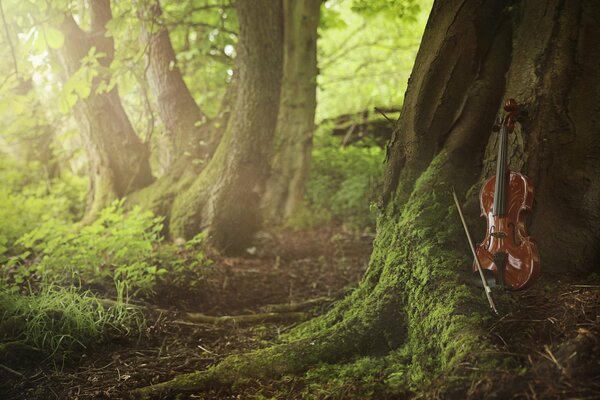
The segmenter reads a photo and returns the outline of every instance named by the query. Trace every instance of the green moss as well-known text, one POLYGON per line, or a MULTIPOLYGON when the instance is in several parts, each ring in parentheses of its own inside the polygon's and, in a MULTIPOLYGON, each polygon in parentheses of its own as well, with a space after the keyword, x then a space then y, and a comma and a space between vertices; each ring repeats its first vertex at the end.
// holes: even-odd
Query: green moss
MULTIPOLYGON (((464 275, 470 262, 465 252, 457 251, 457 239, 463 235, 451 198, 449 181, 443 171, 450 171, 447 154, 441 154, 431 164, 429 168, 416 182, 415 189, 407 201, 399 218, 393 213, 394 205, 379 220, 378 233, 367 274, 360 287, 328 314, 305 324, 288 336, 297 339, 316 334, 327 328, 343 329, 340 321, 357 320, 375 329, 361 329, 356 334, 368 334, 373 342, 384 343, 387 355, 377 358, 385 368, 382 391, 398 391, 415 390, 428 384, 440 374, 453 374, 464 363, 476 364, 481 371, 492 370, 496 365, 494 356, 484 365, 483 358, 493 350, 482 338, 482 328, 491 320, 486 315, 483 294, 464 285, 464 275)), ((330 367, 342 376, 363 380, 369 377, 358 370, 354 362, 330 367)), ((382 350, 364 347, 356 349, 358 354, 382 350)), ((321 383, 328 388, 330 384, 326 373, 321 383)), ((372 371, 372 378, 383 373, 380 368, 372 371)), ((315 373, 309 373, 308 377, 314 381, 315 373)))

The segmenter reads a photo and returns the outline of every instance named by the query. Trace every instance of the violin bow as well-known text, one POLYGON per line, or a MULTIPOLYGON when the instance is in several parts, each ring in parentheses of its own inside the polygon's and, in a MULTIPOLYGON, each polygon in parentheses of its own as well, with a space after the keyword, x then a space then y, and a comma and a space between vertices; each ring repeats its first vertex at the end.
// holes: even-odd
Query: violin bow
POLYGON ((458 199, 455 190, 452 186, 452 194, 464 229, 472 252, 475 259, 476 265, 480 275, 487 299, 489 303, 490 307, 497 316, 498 313, 491 295, 491 289, 488 284, 484 276, 480 262, 477 256, 473 242, 469 231, 458 199))

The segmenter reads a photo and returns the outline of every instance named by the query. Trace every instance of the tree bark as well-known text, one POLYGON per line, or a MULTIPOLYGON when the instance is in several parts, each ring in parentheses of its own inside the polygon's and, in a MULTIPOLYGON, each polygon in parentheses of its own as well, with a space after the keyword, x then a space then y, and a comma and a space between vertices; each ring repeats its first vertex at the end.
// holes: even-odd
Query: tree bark
POLYGON ((176 198, 171 212, 170 225, 171 234, 175 237, 189 237, 205 229, 209 231, 209 238, 216 247, 232 252, 243 250, 261 224, 259 205, 269 170, 270 151, 273 144, 280 92, 283 59, 282 55, 283 39, 281 1, 237 2, 237 8, 240 29, 238 47, 238 71, 237 94, 225 133, 211 161, 186 192, 176 198))
MULTIPOLYGON (((116 198, 120 198, 151 183, 152 178, 147 147, 137 136, 122 106, 117 87, 105 93, 96 93, 95 89, 99 83, 110 79, 110 74, 104 70, 93 82, 89 96, 79 100, 74 107, 74 115, 80 130, 89 160, 90 187, 86 215, 83 222, 93 219, 98 212, 116 198)), ((67 15, 60 27, 65 37, 65 42, 60 54, 69 77, 81 68, 81 61, 92 48, 106 55, 98 59, 101 66, 108 69, 114 55, 114 43, 112 38, 105 36, 107 23, 112 17, 109 0, 90 1, 91 31, 86 33, 79 27, 71 15, 67 15)))
POLYGON ((156 99, 160 117, 166 129, 170 144, 169 154, 170 164, 187 156, 188 159, 197 158, 204 160, 209 157, 212 142, 207 129, 202 130, 202 126, 206 121, 206 116, 198 106, 186 85, 177 63, 176 56, 170 40, 168 29, 159 21, 162 11, 158 0, 150 5, 148 10, 141 10, 140 14, 143 20, 143 28, 142 42, 147 46, 148 62, 147 74, 150 87, 156 99), (148 11, 145 16, 143 11, 148 11))
MULTIPOLYGON (((163 384, 138 391, 145 396, 172 391, 197 390, 240 382, 245 378, 264 379, 301 372, 320 363, 339 363, 331 367, 336 375, 349 374, 355 379, 372 377, 375 368, 390 394, 399 394, 431 384, 437 398, 467 398, 470 384, 491 375, 512 356, 496 350, 486 337, 490 322, 483 292, 466 285, 472 263, 450 192, 452 185, 474 205, 482 176, 486 176, 494 157, 485 158, 486 148, 493 147, 497 135, 488 135, 504 98, 513 96, 528 112, 513 137, 512 166, 521 165, 537 186, 537 202, 532 221, 533 235, 538 241, 543 271, 567 272, 573 270, 598 271, 597 257, 599 252, 600 150, 597 139, 600 119, 594 117, 600 108, 600 48, 595 45, 600 35, 600 3, 591 0, 538 2, 524 1, 451 0, 434 3, 409 84, 402 112, 389 146, 382 206, 374 249, 366 275, 356 290, 325 315, 307 323, 285 337, 283 343, 245 355, 228 358, 205 371, 182 376, 163 384)), ((476 207, 470 207, 473 220, 478 213, 476 207)))
POLYGON ((284 54, 283 75, 279 110, 270 176, 263 201, 264 216, 268 222, 278 224, 288 219, 302 204, 304 193, 304 186, 308 171, 312 146, 312 138, 315 126, 317 63, 317 31, 322 0, 284 0, 284 54))

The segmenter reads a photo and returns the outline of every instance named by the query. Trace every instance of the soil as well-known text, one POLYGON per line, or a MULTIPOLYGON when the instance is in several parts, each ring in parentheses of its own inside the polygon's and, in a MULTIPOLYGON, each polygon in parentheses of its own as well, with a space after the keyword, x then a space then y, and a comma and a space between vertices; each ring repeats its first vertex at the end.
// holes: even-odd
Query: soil
MULTIPOLYGON (((308 317, 324 312, 360 280, 366 268, 374 236, 344 229, 340 226, 327 226, 301 231, 289 230, 258 235, 255 245, 244 256, 232 257, 211 256, 215 261, 194 298, 173 288, 162 288, 151 304, 145 307, 148 320, 147 328, 139 337, 126 339, 116 337, 112 342, 70 357, 69 361, 57 360, 20 360, 0 366, 0 399, 122 399, 132 389, 168 380, 178 374, 203 369, 228 355, 266 346, 299 321, 245 325, 233 323, 211 324, 184 321, 184 312, 198 312, 209 315, 232 315, 261 313, 274 304, 296 304, 312 299, 320 300, 302 310, 308 317)), ((492 341, 499 352, 507 353, 512 361, 494 375, 473 383, 469 391, 471 398, 561 399, 570 398, 600 399, 600 282, 573 277, 548 277, 527 291, 497 295, 501 316, 490 328, 488 336, 481 339, 492 341)), ((226 399, 243 399, 257 393, 256 388, 236 395, 224 389, 200 394, 187 394, 179 398, 226 399)), ((291 381, 285 397, 275 394, 278 398, 301 398, 302 379, 291 381)), ((258 393, 270 395, 269 383, 264 383, 258 393)))

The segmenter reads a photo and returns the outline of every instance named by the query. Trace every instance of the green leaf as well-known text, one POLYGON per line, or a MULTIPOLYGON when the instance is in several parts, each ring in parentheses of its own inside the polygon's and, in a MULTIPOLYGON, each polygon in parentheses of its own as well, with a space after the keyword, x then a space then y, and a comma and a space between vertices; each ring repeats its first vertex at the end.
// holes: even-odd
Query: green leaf
POLYGON ((48 46, 52 49, 58 49, 62 47, 64 43, 64 36, 62 32, 52 27, 48 26, 44 26, 44 35, 48 46))

